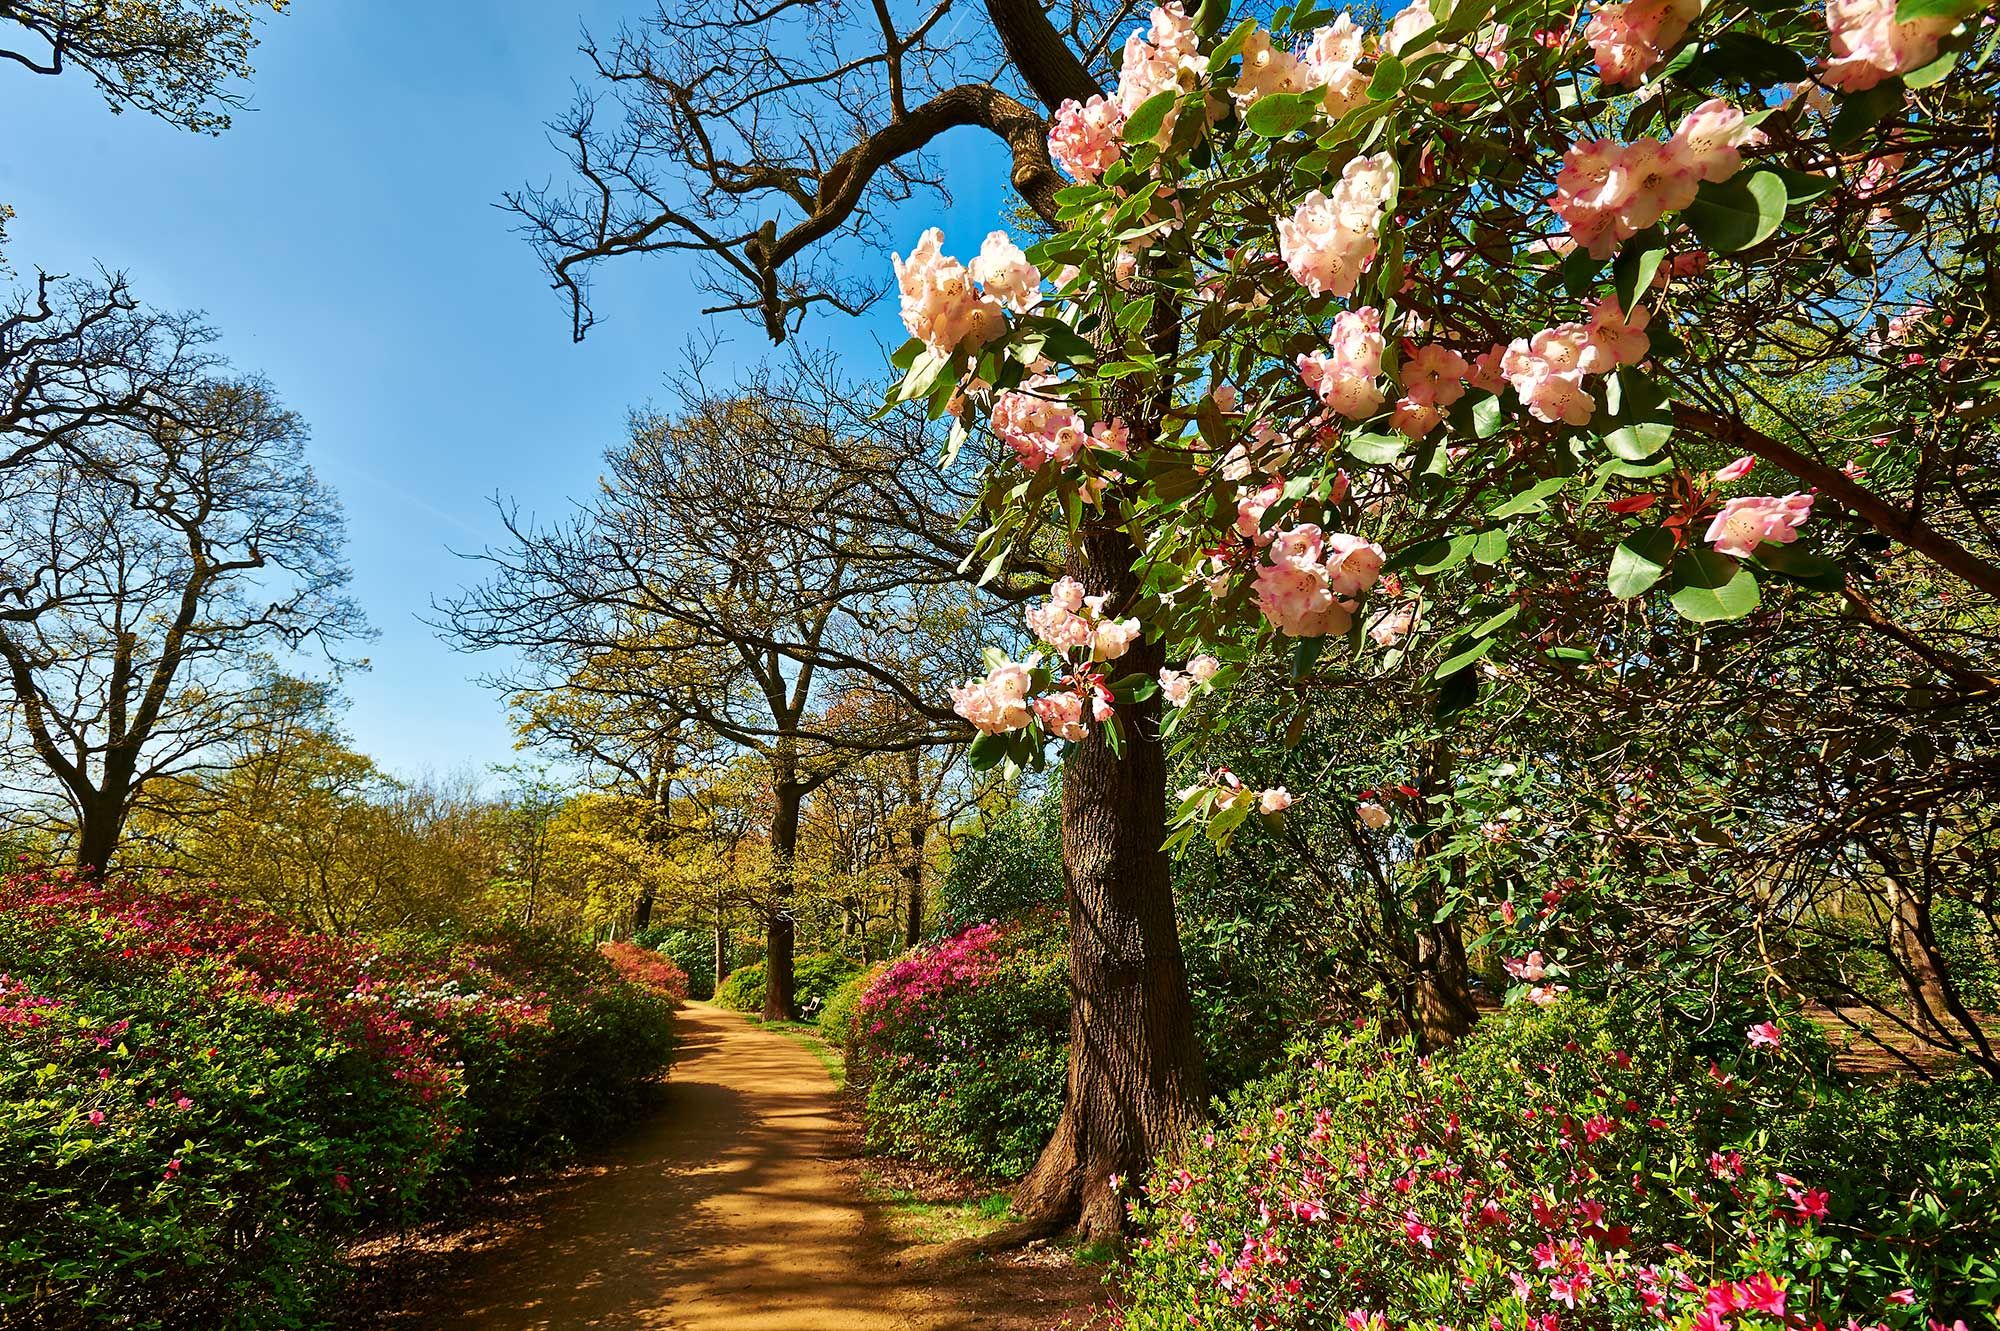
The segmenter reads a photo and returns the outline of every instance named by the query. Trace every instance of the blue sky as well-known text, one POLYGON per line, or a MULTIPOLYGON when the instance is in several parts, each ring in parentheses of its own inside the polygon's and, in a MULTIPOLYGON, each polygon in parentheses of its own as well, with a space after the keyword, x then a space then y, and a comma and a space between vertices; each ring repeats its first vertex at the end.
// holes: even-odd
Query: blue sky
MULTIPOLYGON (((18 209, 8 253, 17 270, 87 271, 94 262, 126 271, 149 304, 205 311, 237 366, 266 375, 314 428, 314 461, 347 506, 355 591, 382 637, 368 648, 374 669, 349 680, 349 726, 358 747, 401 775, 482 767, 514 757, 500 702, 468 677, 500 663, 451 653, 416 617, 477 570, 448 551, 475 549, 498 535, 489 498, 498 492, 546 515, 593 486, 602 449, 618 438, 628 408, 654 397, 679 348, 708 325, 686 269, 673 259, 622 263, 601 273, 596 298, 601 322, 582 345, 571 344, 566 313, 496 202, 505 189, 550 178, 562 165, 542 126, 567 106, 584 62, 574 53, 581 24, 600 32, 649 12, 649 0, 432 0, 303 0, 265 29, 248 111, 219 139, 191 135, 132 112, 113 116, 86 80, 37 78, 0 68, 0 120, 9 130, 0 161, 0 198, 18 209)), ((950 244, 967 257, 1000 216, 992 152, 953 143, 955 209, 946 223, 950 244)), ((890 304, 862 321, 823 322, 813 332, 873 363, 878 339, 902 339, 890 304)), ((767 354, 757 329, 731 316, 717 323, 738 363, 767 354)), ((930 221, 926 210, 898 220, 899 238, 930 221)))

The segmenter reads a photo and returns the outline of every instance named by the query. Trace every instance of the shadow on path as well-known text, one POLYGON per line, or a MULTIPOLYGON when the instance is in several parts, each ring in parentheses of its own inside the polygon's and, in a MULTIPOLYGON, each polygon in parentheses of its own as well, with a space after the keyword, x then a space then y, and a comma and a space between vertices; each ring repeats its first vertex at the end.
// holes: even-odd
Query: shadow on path
POLYGON ((933 1309, 900 1281, 885 1244, 833 1161, 844 1148, 830 1078, 808 1051, 782 1035, 760 1030, 735 1014, 693 1004, 677 1016, 680 1050, 658 1112, 602 1160, 602 1168, 549 1195, 539 1215, 467 1258, 413 1309, 420 1325, 440 1331, 558 1331, 569 1328, 765 1331, 952 1331, 977 1324, 933 1309))

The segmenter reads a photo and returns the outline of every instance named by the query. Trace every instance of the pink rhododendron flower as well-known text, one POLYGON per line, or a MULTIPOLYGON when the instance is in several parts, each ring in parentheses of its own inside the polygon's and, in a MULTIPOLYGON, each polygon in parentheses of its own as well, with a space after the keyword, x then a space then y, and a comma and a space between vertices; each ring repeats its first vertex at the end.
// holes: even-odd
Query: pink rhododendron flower
POLYGON ((1315 86, 1311 69, 1307 63, 1289 51, 1273 45, 1269 32, 1260 28, 1252 31, 1241 47, 1241 70, 1230 92, 1239 110, 1246 110, 1259 99, 1274 93, 1301 93, 1315 86))
POLYGON ((1524 958, 1507 959, 1503 961, 1504 968, 1511 977, 1527 983, 1534 983, 1544 979, 1547 973, 1542 952, 1532 951, 1524 958))
POLYGON ((1282 812, 1291 806, 1294 799, 1284 787, 1263 789, 1259 797, 1259 812, 1266 815, 1274 815, 1282 812))
POLYGON ((955 712, 984 733, 999 734, 1025 728, 1032 720, 1027 700, 1035 658, 1024 663, 1004 662, 993 667, 985 678, 952 687, 951 694, 955 712))
POLYGON ((1198 682, 1190 674, 1167 667, 1161 667, 1158 676, 1162 694, 1169 706, 1176 708, 1184 707, 1191 699, 1198 682))
POLYGON ((1887 78, 1921 67, 1937 57, 1940 40, 1956 26, 1956 20, 1948 15, 1935 15, 1900 23, 1896 21, 1897 0, 1825 0, 1831 54, 1822 77, 1827 85, 1845 92, 1857 92, 1872 88, 1887 78))
POLYGON ((996 230, 987 235, 979 255, 968 267, 968 274, 982 286, 985 294, 997 300, 1016 313, 1025 313, 1039 301, 1041 274, 1004 232, 996 230))
POLYGON ((1239 493, 1235 530, 1246 539, 1260 546, 1268 543, 1271 538, 1262 528, 1262 521, 1268 509, 1282 498, 1284 483, 1283 478, 1273 478, 1264 485, 1253 491, 1248 489, 1239 493))
MULTIPOLYGON (((1193 88, 1206 75, 1206 60, 1198 50, 1198 36, 1193 23, 1177 2, 1153 8, 1146 34, 1132 33, 1123 49, 1116 99, 1123 114, 1128 117, 1154 95, 1167 90, 1180 91, 1193 88)), ((1158 141, 1164 141, 1171 131, 1178 112, 1178 107, 1163 122, 1158 141)))
POLYGON ((1377 645, 1386 648, 1398 642, 1413 629, 1416 616, 1415 607, 1408 605, 1400 605, 1387 610, 1376 616, 1369 626, 1368 631, 1371 638, 1377 645))
POLYGON ((1594 54, 1602 80, 1609 86, 1627 86, 1637 83, 1683 36, 1700 11, 1699 0, 1627 0, 1623 3, 1602 3, 1592 14, 1585 34, 1594 54))
POLYGON ((1595 412, 1595 402, 1585 385, 1581 360, 1586 338, 1582 325, 1565 325, 1573 334, 1558 329, 1544 330, 1529 338, 1515 338, 1500 361, 1502 371, 1534 418, 1548 422, 1562 421, 1575 426, 1587 425, 1595 412))
POLYGON ((1440 49, 1434 41, 1420 48, 1405 49, 1420 34, 1437 25, 1427 0, 1415 0, 1396 14, 1384 36, 1383 45, 1391 52, 1409 60, 1427 52, 1440 49))
POLYGON ((1764 140, 1760 131, 1745 127, 1743 113, 1716 97, 1700 105, 1683 120, 1668 141, 1645 139, 1627 145, 1606 138, 1579 142, 1566 152, 1550 204, 1579 244, 1595 258, 1609 258, 1625 240, 1692 203, 1701 182, 1729 179, 1741 166, 1740 148, 1764 140))
POLYGON ((1567 987, 1562 985, 1539 985, 1530 989, 1527 995, 1527 1000, 1537 1006, 1544 1007, 1552 1005, 1564 994, 1568 992, 1567 987))
POLYGON ((1301 55, 1308 68, 1312 85, 1324 88, 1326 112, 1335 119, 1367 101, 1366 92, 1370 77, 1357 67, 1363 55, 1363 30, 1355 24, 1348 13, 1344 12, 1332 23, 1316 29, 1301 55))
POLYGON ((942 253, 943 233, 936 227, 926 230, 908 259, 891 256, 901 296, 902 319, 908 331, 935 354, 949 356, 964 348, 982 346, 1005 331, 1005 318, 998 300, 977 290, 965 266, 942 253))
POLYGON ((1188 664, 1187 670, 1190 675, 1199 682, 1206 683, 1213 678, 1220 668, 1220 663, 1216 657, 1204 653, 1192 659, 1188 664))
POLYGON ((1037 697, 1032 704, 1034 716, 1046 730, 1060 739, 1070 742, 1079 742, 1087 736, 1087 728, 1083 722, 1084 699, 1080 694, 1066 690, 1037 697))
POLYGON ((1797 530, 1810 516, 1814 497, 1809 493, 1795 493, 1786 497, 1754 496, 1729 499, 1713 519, 1704 537, 1720 553, 1740 557, 1750 556, 1762 542, 1788 544, 1796 540, 1797 530))
POLYGON ((1070 98, 1058 108, 1049 137, 1050 154, 1055 163, 1077 180, 1093 182, 1119 160, 1123 149, 1122 132, 1126 114, 1118 103, 1097 94, 1082 104, 1070 98))
POLYGON ((1332 351, 1298 356, 1297 367, 1307 386, 1329 410, 1349 419, 1364 419, 1380 409, 1385 397, 1378 383, 1385 343, 1379 324, 1379 311, 1371 306, 1338 314, 1329 341, 1332 351))
POLYGON ((1618 367, 1635 365, 1644 360, 1650 349, 1650 340, 1644 330, 1649 322, 1651 313, 1639 305, 1627 316, 1615 295, 1608 295, 1593 302, 1587 307, 1586 346, 1581 359, 1582 367, 1591 373, 1607 373, 1618 367))
POLYGON ((1720 483, 1731 483, 1742 480, 1750 474, 1756 462, 1754 455, 1745 454, 1716 471, 1715 480, 1720 483))
POLYGON ((1034 380, 1017 389, 1000 392, 994 401, 990 423, 996 435, 1013 450, 1022 467, 1034 471, 1045 464, 1066 465, 1073 461, 1091 437, 1083 417, 1065 400, 1047 391, 1046 381, 1034 380))
POLYGON ((1269 551, 1270 563, 1259 568, 1255 584, 1260 612, 1285 636, 1310 637, 1345 633, 1352 625, 1353 601, 1368 590, 1379 577, 1384 555, 1379 546, 1350 534, 1338 533, 1328 539, 1317 525, 1302 524, 1285 529, 1272 540, 1269 551))
POLYGON ((1330 195, 1315 189, 1305 197, 1291 216, 1277 221, 1281 256, 1295 278, 1316 295, 1350 296, 1363 271, 1376 254, 1381 210, 1387 205, 1394 176, 1394 161, 1386 152, 1349 160, 1330 195))
POLYGON ((1752 1048, 1778 1049, 1782 1043, 1781 1029, 1773 1022, 1767 1020, 1750 1027, 1746 1034, 1747 1043, 1752 1048))
POLYGON ((1378 802, 1370 800, 1361 802, 1357 807, 1357 815, 1364 825, 1373 830, 1381 830, 1389 826, 1391 818, 1387 809, 1378 802))

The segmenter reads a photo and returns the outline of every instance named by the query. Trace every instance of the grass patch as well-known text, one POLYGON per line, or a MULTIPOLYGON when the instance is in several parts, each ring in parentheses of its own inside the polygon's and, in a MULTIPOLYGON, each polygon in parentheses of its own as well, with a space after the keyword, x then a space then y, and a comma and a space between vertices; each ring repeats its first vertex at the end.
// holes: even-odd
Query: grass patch
POLYGON ((1005 1192, 959 1198, 929 1199, 908 1188, 887 1185, 871 1177, 864 1182, 864 1192, 868 1199, 881 1207, 890 1233, 898 1242, 915 1245, 935 1245, 980 1237, 1012 1221, 1011 1197, 1005 1192))

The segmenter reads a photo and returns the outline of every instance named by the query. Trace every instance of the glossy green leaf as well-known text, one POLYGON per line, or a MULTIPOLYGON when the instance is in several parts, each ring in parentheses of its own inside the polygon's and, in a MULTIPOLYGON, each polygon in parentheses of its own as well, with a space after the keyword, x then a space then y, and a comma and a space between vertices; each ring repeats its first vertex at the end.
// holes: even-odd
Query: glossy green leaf
POLYGON ((1274 93, 1258 98, 1244 115, 1244 124, 1252 133, 1268 138, 1280 138, 1290 134, 1309 123, 1323 102, 1323 93, 1274 93))
POLYGON ((1747 616, 1760 605, 1761 599, 1755 575, 1737 560, 1710 550, 1690 549, 1674 562, 1674 589, 1670 598, 1675 610, 1685 618, 1700 623, 1734 620, 1747 616))
POLYGON ((1179 96, 1178 91, 1170 89, 1154 95, 1141 104, 1127 120, 1123 132, 1127 144, 1142 144, 1154 139, 1161 131, 1179 96))
POLYGON ((1761 170, 1722 181, 1704 183, 1686 214, 1698 237, 1713 250, 1727 254, 1750 248, 1770 236, 1784 220, 1789 197, 1784 180, 1773 171, 1761 170))
POLYGON ((1673 560, 1678 543, 1672 533, 1662 528, 1653 528, 1635 534, 1620 543, 1614 552, 1607 575, 1607 587, 1619 599, 1631 599, 1650 589, 1664 576, 1673 560))

